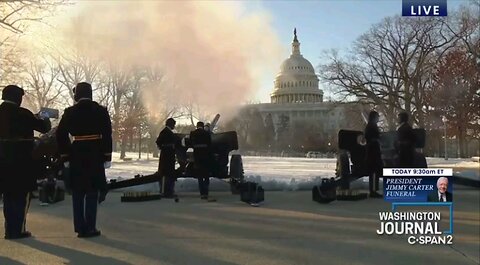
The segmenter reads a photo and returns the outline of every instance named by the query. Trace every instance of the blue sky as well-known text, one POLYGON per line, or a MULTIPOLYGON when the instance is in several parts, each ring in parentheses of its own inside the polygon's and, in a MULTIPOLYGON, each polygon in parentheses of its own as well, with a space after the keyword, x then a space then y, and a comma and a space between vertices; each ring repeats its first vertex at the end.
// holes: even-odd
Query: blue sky
MULTIPOLYGON (((301 43, 301 52, 316 68, 320 63, 320 58, 322 51, 332 49, 347 49, 354 40, 376 23, 380 22, 382 18, 401 14, 402 6, 402 0, 328 0, 306 1, 297 0, 283 1, 269 0, 271 1, 254 1, 246 2, 247 9, 267 11, 271 16, 273 27, 282 43, 289 49, 293 33, 293 28, 297 26, 297 34, 301 43)), ((274 75, 270 76, 265 76, 256 99, 265 102, 269 102, 269 94, 272 90, 274 75)), ((456 9, 462 4, 468 3, 468 0, 447 0, 448 10, 456 9)), ((286 59, 290 54, 285 54, 286 59)))

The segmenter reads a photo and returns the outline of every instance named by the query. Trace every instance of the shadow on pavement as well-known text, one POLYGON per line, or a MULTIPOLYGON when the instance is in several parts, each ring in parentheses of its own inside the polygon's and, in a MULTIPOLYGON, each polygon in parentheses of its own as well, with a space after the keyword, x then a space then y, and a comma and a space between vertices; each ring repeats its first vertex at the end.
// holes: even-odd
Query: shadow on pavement
POLYGON ((132 241, 128 242, 102 236, 95 241, 95 243, 100 244, 140 255, 169 264, 205 264, 228 265, 232 265, 239 264, 225 261, 204 255, 203 256, 200 248, 197 253, 184 249, 179 249, 178 246, 170 245, 166 242, 162 242, 156 241, 155 244, 156 251, 152 251, 151 247, 144 244, 132 241))
MULTIPOLYGON (((46 253, 67 259, 69 262, 65 264, 91 264, 114 265, 126 265, 130 264, 119 260, 107 257, 103 257, 80 251, 69 248, 64 247, 33 239, 34 240, 23 240, 18 242, 26 245, 30 247, 46 253)), ((1 262, 0 264, 11 264, 1 262)))
POLYGON ((13 260, 7 257, 4 257, 0 256, 0 264, 17 265, 26 265, 26 264, 13 260))

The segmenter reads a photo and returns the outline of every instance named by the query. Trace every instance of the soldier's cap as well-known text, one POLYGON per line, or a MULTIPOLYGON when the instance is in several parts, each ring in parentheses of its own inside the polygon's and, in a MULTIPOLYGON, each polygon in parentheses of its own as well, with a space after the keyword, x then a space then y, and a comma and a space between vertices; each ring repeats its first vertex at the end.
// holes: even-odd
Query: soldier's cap
POLYGON ((2 100, 7 100, 20 104, 25 93, 23 89, 18 86, 14 85, 8 85, 3 89, 2 94, 2 100))
POLYGON ((166 126, 174 126, 176 123, 175 119, 171 118, 168 118, 166 121, 166 126))
POLYGON ((204 123, 200 121, 198 123, 197 121, 196 127, 199 128, 204 128, 204 123))
POLYGON ((77 84, 73 91, 74 91, 74 100, 78 102, 79 100, 84 98, 92 100, 92 85, 86 82, 82 82, 77 84))

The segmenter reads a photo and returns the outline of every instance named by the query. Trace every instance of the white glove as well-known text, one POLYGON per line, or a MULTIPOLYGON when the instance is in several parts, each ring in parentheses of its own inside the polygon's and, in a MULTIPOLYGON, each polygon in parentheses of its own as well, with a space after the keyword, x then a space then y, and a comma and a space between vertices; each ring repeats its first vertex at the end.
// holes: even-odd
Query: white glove
POLYGON ((40 111, 38 114, 38 115, 41 119, 45 119, 49 118, 49 114, 45 111, 40 111))
POLYGON ((67 160, 66 162, 63 163, 65 168, 69 168, 70 164, 67 160))
POLYGON ((107 169, 111 167, 111 161, 108 161, 104 162, 104 168, 107 169))

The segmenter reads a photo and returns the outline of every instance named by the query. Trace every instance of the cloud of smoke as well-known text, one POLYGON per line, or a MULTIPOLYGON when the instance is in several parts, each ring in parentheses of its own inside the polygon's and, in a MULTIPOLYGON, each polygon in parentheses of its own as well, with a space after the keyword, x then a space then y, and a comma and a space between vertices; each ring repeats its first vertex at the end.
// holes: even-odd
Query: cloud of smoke
POLYGON ((260 11, 245 13, 241 3, 216 1, 119 1, 113 2, 99 1, 77 2, 70 10, 70 18, 63 21, 63 36, 66 45, 74 46, 101 60, 121 65, 139 66, 160 65, 169 82, 158 86, 150 85, 145 89, 144 96, 145 103, 151 113, 160 112, 162 99, 158 97, 166 97, 181 104, 194 103, 202 109, 211 113, 221 113, 228 116, 241 104, 248 100, 259 88, 261 75, 277 69, 282 49, 270 23, 269 15, 260 11))

